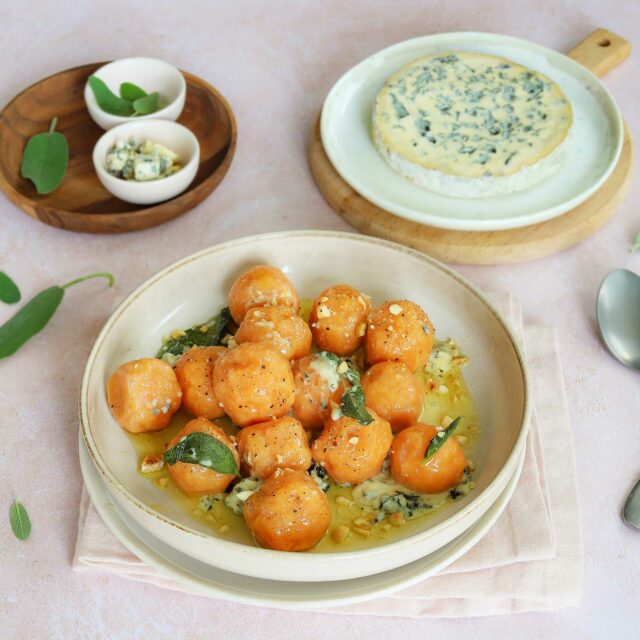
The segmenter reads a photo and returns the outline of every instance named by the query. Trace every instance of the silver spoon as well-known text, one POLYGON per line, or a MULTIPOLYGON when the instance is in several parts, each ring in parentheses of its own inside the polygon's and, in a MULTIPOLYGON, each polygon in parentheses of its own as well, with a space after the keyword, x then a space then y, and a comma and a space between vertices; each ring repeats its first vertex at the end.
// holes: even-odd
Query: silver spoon
MULTIPOLYGON (((640 371, 640 277, 629 270, 621 269, 610 272, 603 281, 598 294, 597 307, 597 320, 604 343, 611 354, 627 367, 640 371)), ((640 480, 630 493, 623 510, 623 519, 630 526, 640 530, 640 480)))

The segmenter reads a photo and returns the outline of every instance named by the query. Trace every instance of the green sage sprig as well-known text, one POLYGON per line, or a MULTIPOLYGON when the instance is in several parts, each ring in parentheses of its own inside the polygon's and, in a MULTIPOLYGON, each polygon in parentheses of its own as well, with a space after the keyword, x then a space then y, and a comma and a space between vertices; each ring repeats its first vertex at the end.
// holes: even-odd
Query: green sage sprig
POLYGON ((164 452, 164 459, 169 466, 180 462, 200 465, 222 473, 236 475, 238 470, 234 457, 229 447, 215 437, 203 432, 193 432, 184 437, 173 447, 164 452))
POLYGON ((22 307, 16 314, 0 327, 0 359, 8 357, 17 351, 31 338, 44 329, 55 313, 62 300, 67 289, 77 284, 93 278, 106 278, 110 287, 114 285, 114 278, 110 273, 100 272, 75 279, 63 285, 55 285, 40 292, 22 307))
POLYGON ((462 417, 457 417, 446 429, 436 434, 429 444, 429 445, 425 453, 425 461, 433 457, 451 436, 459 425, 462 417))

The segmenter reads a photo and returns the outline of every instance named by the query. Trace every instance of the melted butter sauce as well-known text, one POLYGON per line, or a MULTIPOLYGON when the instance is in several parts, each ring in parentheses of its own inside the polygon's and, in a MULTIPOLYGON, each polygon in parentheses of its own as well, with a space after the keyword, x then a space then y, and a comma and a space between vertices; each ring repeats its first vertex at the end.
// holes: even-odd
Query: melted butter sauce
MULTIPOLYGON (((440 426, 446 416, 452 419, 461 416, 461 422, 454 435, 462 437, 462 447, 468 459, 472 459, 479 431, 476 407, 458 364, 451 364, 459 355, 455 343, 448 341, 436 343, 428 371, 421 370, 415 374, 422 382, 426 391, 420 421, 440 426), (439 349, 447 365, 440 368, 434 358, 439 349)), ((371 521, 376 512, 365 504, 354 501, 351 487, 341 487, 332 482, 327 494, 332 510, 332 521, 327 534, 310 553, 321 553, 359 550, 391 542, 408 535, 423 527, 425 518, 430 518, 451 501, 447 493, 431 497, 435 505, 433 509, 400 525, 392 525, 387 519, 367 527, 359 526, 357 521, 371 521), (336 542, 330 533, 340 526, 349 527, 350 533, 344 541, 336 542)), ((180 409, 166 429, 158 432, 139 434, 127 434, 138 455, 138 472, 169 494, 175 505, 224 538, 243 544, 256 544, 241 515, 237 515, 224 505, 224 499, 204 500, 198 497, 188 497, 181 493, 172 482, 166 464, 161 471, 144 474, 140 473, 140 463, 145 456, 164 453, 168 443, 192 417, 180 409)), ((238 431, 227 418, 214 421, 232 435, 238 431)), ((313 301, 303 300, 301 316, 308 319, 313 301)), ((171 515, 165 507, 151 504, 153 508, 166 515, 171 515)))

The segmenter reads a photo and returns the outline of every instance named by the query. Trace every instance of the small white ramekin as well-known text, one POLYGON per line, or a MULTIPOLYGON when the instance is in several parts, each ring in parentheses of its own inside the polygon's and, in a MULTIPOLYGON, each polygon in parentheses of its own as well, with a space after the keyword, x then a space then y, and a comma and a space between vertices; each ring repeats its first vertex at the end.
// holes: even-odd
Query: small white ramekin
POLYGON ((93 151, 93 163, 99 179, 105 188, 116 197, 128 202, 144 205, 157 203, 174 198, 188 187, 195 177, 199 166, 200 148, 196 136, 186 127, 173 121, 154 119, 127 122, 110 129, 103 134, 96 144, 93 151), (179 171, 167 177, 145 182, 128 181, 111 175, 106 169, 106 160, 109 149, 114 146, 117 140, 127 140, 135 138, 141 141, 148 140, 161 144, 178 154, 182 167, 179 171))
POLYGON ((102 80, 115 94, 119 96, 119 88, 122 82, 128 82, 138 85, 148 93, 158 92, 165 106, 154 113, 144 116, 127 117, 110 114, 101 109, 98 105, 92 90, 87 81, 84 92, 84 97, 87 108, 92 118, 101 128, 108 130, 120 124, 127 122, 149 119, 162 119, 175 121, 180 115, 184 107, 186 95, 186 82, 184 76, 177 68, 166 62, 151 58, 136 57, 117 60, 97 69, 93 74, 102 80))

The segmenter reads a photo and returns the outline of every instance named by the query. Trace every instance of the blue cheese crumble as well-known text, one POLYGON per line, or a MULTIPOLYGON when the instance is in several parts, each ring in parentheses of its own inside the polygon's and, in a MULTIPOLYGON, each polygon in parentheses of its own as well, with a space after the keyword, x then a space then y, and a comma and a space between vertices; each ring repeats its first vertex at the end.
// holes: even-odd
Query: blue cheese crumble
POLYGON ((373 514, 373 522, 378 523, 385 519, 388 515, 396 513, 402 514, 405 520, 410 520, 421 516, 428 512, 436 510, 446 502, 456 500, 468 494, 473 487, 471 476, 471 471, 467 466, 462 480, 457 486, 447 491, 437 494, 421 494, 411 491, 394 481, 386 465, 380 474, 374 478, 358 485, 352 489, 352 496, 355 503, 365 510, 373 514))
POLYGON ((178 155, 173 151, 165 146, 149 140, 140 141, 134 138, 127 140, 117 140, 114 146, 107 151, 106 164, 107 171, 113 176, 130 181, 146 182, 167 177, 180 170, 181 166, 178 155))
POLYGON ((260 486, 262 485, 262 481, 254 477, 247 477, 238 482, 224 499, 225 506, 238 515, 241 515, 244 504, 249 497, 259 490, 260 486))

